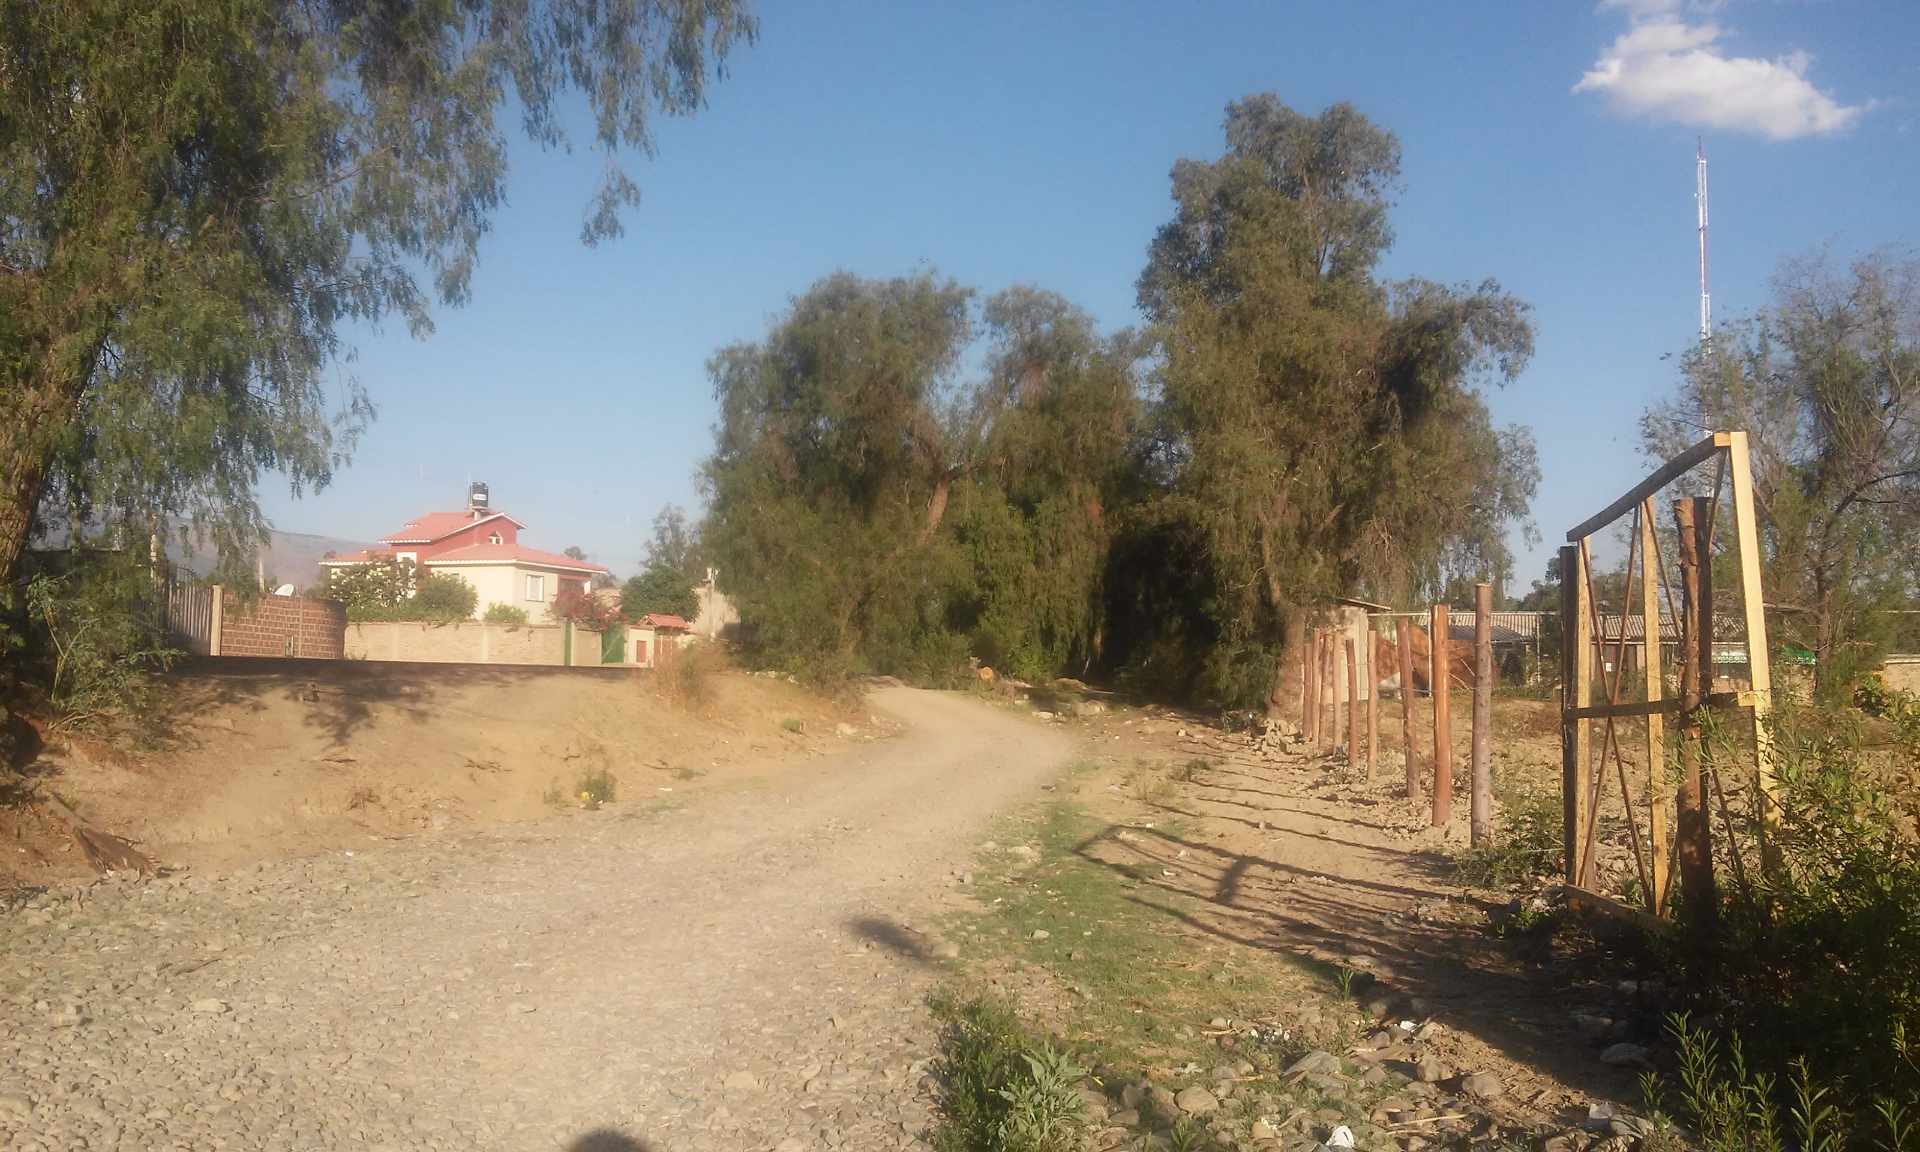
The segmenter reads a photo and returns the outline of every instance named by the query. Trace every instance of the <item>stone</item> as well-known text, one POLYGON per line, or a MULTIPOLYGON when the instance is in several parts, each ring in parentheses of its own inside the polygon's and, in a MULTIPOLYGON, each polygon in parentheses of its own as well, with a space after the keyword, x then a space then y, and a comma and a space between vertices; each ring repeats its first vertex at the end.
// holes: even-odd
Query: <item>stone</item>
POLYGON ((1621 1067, 1651 1067, 1648 1049, 1640 1045, 1624 1042, 1620 1042, 1609 1046, 1600 1053, 1601 1062, 1610 1066, 1621 1067))
POLYGON ((1176 1097, 1172 1092, 1164 1087, 1156 1085, 1149 1089, 1148 1098, 1149 1111, 1154 1116, 1170 1123, 1178 1119, 1181 1113, 1176 1097))
POLYGON ((1123 1086, 1120 1093, 1120 1099, 1123 1106, 1129 1109, 1137 1109, 1146 1098, 1151 1085, 1141 1082, 1128 1084, 1123 1086))
POLYGON ((758 1090, 761 1086, 759 1078, 749 1070, 738 1070, 728 1075, 722 1082, 723 1089, 732 1092, 749 1092, 758 1090))
POLYGON ((1504 1085, 1496 1074, 1489 1072, 1481 1072, 1465 1076, 1461 1082, 1461 1091, 1468 1095, 1484 1099, 1500 1096, 1504 1090, 1504 1085))
POLYGON ((1044 929, 1035 929, 1031 934, 1030 939, 1037 941, 1043 941, 1050 938, 1050 932, 1044 929))
POLYGON ((1219 1102, 1216 1096, 1205 1088, 1196 1085, 1182 1090, 1175 1096, 1175 1104, 1182 1113, 1195 1116, 1209 1116, 1219 1108, 1219 1102))
POLYGON ((1283 1074, 1288 1077, 1299 1077, 1311 1074, 1338 1074, 1341 1070, 1341 1063, 1338 1057, 1324 1051, 1313 1051, 1301 1057, 1288 1067, 1283 1074))
POLYGON ((1413 1071, 1414 1080, 1424 1083, 1435 1083, 1448 1078, 1449 1073, 1433 1056, 1427 1055, 1422 1057, 1414 1064, 1413 1071))
POLYGON ((33 1111, 32 1101, 24 1094, 9 1092, 0 1094, 0 1114, 6 1114, 24 1118, 30 1117, 33 1111))
POLYGON ((229 1011, 229 1007, 226 1002, 213 998, 205 998, 192 1001, 190 1009, 193 1013, 207 1015, 216 1015, 223 1014, 229 1011))
POLYGON ((806 1152, 808 1145, 799 1137, 790 1135, 784 1138, 774 1146, 773 1152, 806 1152))
POLYGON ((1108 1119, 1113 1126, 1127 1128, 1138 1127, 1141 1122, 1139 1110, 1132 1108, 1126 1108, 1111 1114, 1108 1119))
POLYGON ((851 724, 844 722, 836 723, 835 730, 836 735, 841 738, 851 738, 857 734, 857 729, 851 724))

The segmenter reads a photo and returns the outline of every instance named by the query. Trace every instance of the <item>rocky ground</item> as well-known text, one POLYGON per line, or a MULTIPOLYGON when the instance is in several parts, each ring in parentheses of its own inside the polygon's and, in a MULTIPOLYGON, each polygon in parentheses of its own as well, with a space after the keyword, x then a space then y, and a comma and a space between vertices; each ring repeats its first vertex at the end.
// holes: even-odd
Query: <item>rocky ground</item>
POLYGON ((225 873, 54 889, 1 917, 0 1145, 17 1149, 578 1149, 582 1151, 911 1147, 928 1126, 930 1038, 922 1001, 942 962, 914 922, 939 902, 991 814, 1030 796, 1070 759, 1071 739, 1027 717, 993 712, 963 699, 887 688, 872 703, 912 728, 905 738, 868 743, 675 810, 620 805, 519 825, 432 834, 225 873))

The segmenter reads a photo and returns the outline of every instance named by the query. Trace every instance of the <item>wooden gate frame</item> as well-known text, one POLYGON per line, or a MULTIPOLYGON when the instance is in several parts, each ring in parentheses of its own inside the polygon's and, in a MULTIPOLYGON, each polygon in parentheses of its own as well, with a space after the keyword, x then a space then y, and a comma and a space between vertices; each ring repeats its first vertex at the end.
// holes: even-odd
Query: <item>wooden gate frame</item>
POLYGON ((1747 432, 1714 432, 1667 462, 1602 511, 1571 529, 1561 550, 1562 634, 1563 841, 1568 889, 1592 893, 1594 845, 1609 753, 1617 774, 1648 912, 1661 917, 1668 911, 1671 846, 1667 820, 1665 717, 1683 711, 1680 700, 1665 698, 1661 675, 1659 591, 1672 607, 1673 593, 1654 527, 1654 494, 1697 467, 1713 460, 1716 467, 1706 531, 1710 536, 1723 485, 1731 488, 1751 687, 1745 692, 1712 694, 1709 667, 1700 693, 1702 708, 1745 710, 1751 717, 1761 806, 1762 860, 1777 812, 1771 736, 1766 722, 1773 702, 1747 432), (1631 513, 1636 517, 1626 570, 1627 597, 1615 646, 1614 675, 1605 683, 1606 703, 1593 703, 1593 653, 1607 642, 1594 603, 1589 538, 1631 513), (1648 717, 1647 841, 1645 854, 1615 727, 1615 719, 1636 716, 1648 717), (1620 701, 1626 626, 1636 594, 1642 620, 1646 700, 1620 701), (1603 722, 1597 759, 1593 747, 1594 721, 1603 722), (1641 570, 1636 589, 1634 562, 1638 552, 1641 570))

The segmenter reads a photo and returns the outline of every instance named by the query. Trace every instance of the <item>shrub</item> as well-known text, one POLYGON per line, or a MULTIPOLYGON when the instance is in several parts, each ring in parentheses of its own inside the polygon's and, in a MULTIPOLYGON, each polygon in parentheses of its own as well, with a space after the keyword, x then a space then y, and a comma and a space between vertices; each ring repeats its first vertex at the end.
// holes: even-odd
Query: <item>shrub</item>
POLYGON ((397 619, 393 614, 406 602, 415 582, 416 568, 412 561, 393 558, 381 558, 368 563, 330 569, 326 595, 345 604, 349 621, 397 619))
MULTIPOLYGON (((679 647, 663 660, 657 658, 654 681, 657 692, 666 699, 685 707, 698 709, 705 706, 712 698, 715 678, 725 666, 725 656, 711 643, 694 643, 679 647)), ((672 644, 673 640, 658 638, 656 642, 663 645, 672 644)))
POLYGON ((485 623, 519 627, 529 625, 529 616, 525 610, 516 606, 500 603, 490 604, 482 618, 485 623))
POLYGON ((570 586, 558 594, 548 610, 549 617, 556 622, 570 621, 580 628, 600 632, 619 626, 623 621, 618 606, 605 603, 597 596, 570 586))
POLYGON ((617 788, 615 779, 607 768, 602 767, 585 771, 577 778, 575 791, 581 806, 588 810, 595 810, 615 799, 617 788))
POLYGON ((408 618, 434 623, 451 623, 473 619, 477 603, 477 590, 461 576, 435 573, 418 582, 415 593, 404 609, 410 613, 408 618))
POLYGON ((1087 1125, 1079 1089, 1086 1072, 1050 1042, 1030 1036, 1007 1004, 980 998, 960 1000, 940 994, 929 1003, 942 1028, 935 1073, 941 1085, 940 1120, 932 1141, 939 1152, 1069 1152, 1080 1147, 1087 1125))
POLYGON ((1920 845, 1914 837, 1920 799, 1894 782, 1920 771, 1920 743, 1904 734, 1894 742, 1890 763, 1869 762, 1862 754, 1857 712, 1782 706, 1772 722, 1778 790, 1778 824, 1771 846, 1774 863, 1747 888, 1735 884, 1723 900, 1718 936, 1705 947, 1679 951, 1673 956, 1700 1004, 1746 1041, 1743 1058, 1785 1092, 1801 1059, 1828 1085, 1829 1101, 1859 1131, 1868 1127, 1866 1111, 1877 1098, 1920 1101, 1920 1066, 1905 1037, 1920 1033, 1920 845))
POLYGON ((1562 814, 1559 799, 1544 792, 1530 791, 1505 798, 1501 824, 1490 839, 1455 856, 1456 877, 1464 884, 1486 888, 1500 888, 1538 876, 1558 874, 1563 869, 1562 814))
POLYGON ((27 583, 24 600, 26 618, 19 639, 28 680, 36 682, 59 717, 55 727, 84 727, 145 710, 152 703, 151 674, 164 669, 176 653, 165 644, 163 617, 145 566, 124 553, 78 553, 58 569, 39 572, 27 583))

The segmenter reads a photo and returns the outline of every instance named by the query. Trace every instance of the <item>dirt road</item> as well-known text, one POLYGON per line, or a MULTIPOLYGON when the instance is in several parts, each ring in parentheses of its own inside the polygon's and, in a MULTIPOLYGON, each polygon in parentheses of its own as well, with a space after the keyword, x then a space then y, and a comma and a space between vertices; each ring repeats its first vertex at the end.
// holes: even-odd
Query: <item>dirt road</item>
POLYGON ((929 1113, 921 1083, 929 1039, 919 1001, 938 973, 927 940, 909 927, 939 902, 999 811, 1032 795, 1070 759, 1072 741, 1043 724, 953 696, 886 688, 870 703, 907 724, 906 734, 792 768, 678 809, 644 811, 637 804, 478 832, 446 833, 226 875, 95 886, 77 900, 47 898, 0 919, 0 1142, 17 1149, 324 1148, 539 1149, 874 1149, 912 1146, 929 1113))

